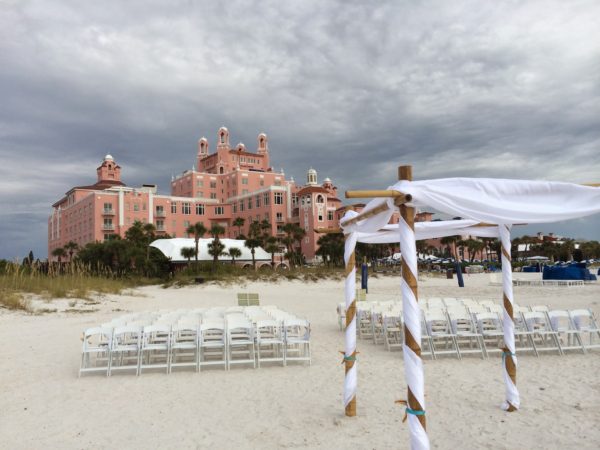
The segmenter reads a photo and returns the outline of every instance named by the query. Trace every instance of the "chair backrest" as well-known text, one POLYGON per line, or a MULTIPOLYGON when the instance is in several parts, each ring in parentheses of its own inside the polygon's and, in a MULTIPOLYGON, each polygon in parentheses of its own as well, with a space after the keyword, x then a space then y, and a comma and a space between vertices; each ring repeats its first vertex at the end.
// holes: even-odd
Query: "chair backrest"
POLYGON ((546 313, 541 311, 531 311, 522 313, 528 329, 531 331, 550 331, 550 327, 548 323, 546 313))
POLYGON ((499 318, 497 313, 489 312, 476 313, 476 319, 477 325, 480 331, 491 331, 495 330, 498 331, 502 329, 502 324, 499 318))
POLYGON ((550 325, 554 331, 567 331, 576 329, 572 323, 571 318, 568 311, 564 310, 552 310, 547 313, 550 320, 550 325))
POLYGON ((575 327, 581 331, 593 331, 598 330, 598 326, 595 320, 595 318, 591 311, 586 309, 579 309, 577 310, 573 310, 569 312, 571 318, 575 327))
POLYGON ((531 306, 531 311, 536 312, 547 312, 549 311, 549 307, 546 305, 533 305, 535 306, 531 306))
POLYGON ((282 329, 278 321, 270 319, 265 320, 260 320, 256 322, 256 334, 257 342, 265 338, 280 338, 282 333, 282 329))
POLYGON ((113 332, 113 337, 112 342, 113 346, 117 346, 123 344, 128 344, 135 340, 139 344, 141 338, 142 330, 141 326, 133 325, 125 325, 127 326, 116 327, 113 332))
POLYGON ((309 340, 310 336, 310 325, 308 321, 304 319, 299 319, 289 319, 284 321, 284 332, 287 339, 291 338, 296 339, 309 340))
POLYGON ((109 345, 111 344, 113 333, 113 327, 103 327, 97 327, 89 328, 84 331, 83 348, 84 350, 109 345))

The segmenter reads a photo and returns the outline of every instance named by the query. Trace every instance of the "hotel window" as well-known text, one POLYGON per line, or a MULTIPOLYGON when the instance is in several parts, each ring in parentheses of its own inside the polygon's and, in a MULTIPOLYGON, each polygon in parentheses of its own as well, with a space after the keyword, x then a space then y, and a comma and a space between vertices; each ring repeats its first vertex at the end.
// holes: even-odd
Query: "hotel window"
POLYGON ((256 195, 255 199, 256 207, 257 208, 259 208, 261 205, 261 200, 260 195, 256 195))
POLYGON ((281 180, 279 179, 275 179, 274 184, 276 186, 281 186, 281 180))
POLYGON ((146 211, 147 207, 146 203, 143 203, 142 206, 142 210, 145 211, 146 211))
POLYGON ((203 187, 203 180, 197 180, 196 186, 199 187, 203 187))
POLYGON ((213 193, 210 194, 210 198, 212 199, 216 199, 217 198, 217 194, 213 192, 213 193))
POLYGON ((218 206, 216 207, 215 208, 215 215, 223 215, 224 213, 224 207, 222 206, 218 206))
POLYGON ((252 209, 253 201, 252 203, 252 199, 251 197, 247 199, 247 208, 248 210, 252 209))
POLYGON ((190 225, 190 221, 187 221, 187 220, 183 222, 184 228, 187 229, 190 225))
POLYGON ((233 213, 237 213, 237 204, 235 201, 232 205, 233 211, 233 213))
POLYGON ((104 211, 108 212, 112 211, 112 203, 104 203, 104 211))
POLYGON ((196 215, 204 215, 204 205, 202 204, 196 204, 195 208, 196 210, 196 215))
POLYGON ((260 186, 264 186, 264 179, 260 179, 260 186))
POLYGON ((239 202, 239 211, 242 212, 245 210, 244 207, 245 205, 243 200, 239 202))
POLYGON ((329 221, 334 220, 334 212, 332 211, 328 211, 327 216, 329 221))
POLYGON ((247 189, 243 189, 242 191, 242 195, 246 195, 248 194, 248 190, 247 189))
POLYGON ((282 222, 283 220, 283 214, 280 212, 276 212, 276 221, 278 222, 282 222))
POLYGON ((171 212, 172 214, 176 214, 177 212, 177 203, 175 202, 174 201, 171 205, 171 212))
POLYGON ((283 193, 279 192, 275 192, 274 195, 274 204, 281 205, 283 204, 283 193))
POLYGON ((216 184, 217 185, 216 181, 210 181, 210 188, 212 189, 216 188, 216 184))
POLYGON ((204 197, 204 193, 201 191, 199 191, 196 193, 196 197, 199 198, 200 198, 204 197))
POLYGON ((189 203, 186 202, 182 203, 182 214, 186 215, 190 215, 191 213, 191 207, 190 203, 189 203))
POLYGON ((269 221, 269 213, 265 213, 264 218, 265 220, 269 221))
POLYGON ((256 217, 256 222, 260 222, 260 215, 257 214, 256 217))
POLYGON ((139 205, 138 203, 134 203, 134 211, 139 211, 139 205))
POLYGON ((271 193, 267 192, 263 194, 263 202, 265 206, 269 205, 270 203, 270 194, 271 193))
POLYGON ((248 183, 248 179, 247 177, 243 177, 242 179, 242 183, 243 185, 247 185, 248 183))
POLYGON ((323 215, 320 211, 318 215, 318 221, 321 222, 323 221, 323 215))
POLYGON ((165 229, 164 225, 164 221, 162 220, 157 220, 156 223, 156 227, 157 231, 164 231, 165 229))

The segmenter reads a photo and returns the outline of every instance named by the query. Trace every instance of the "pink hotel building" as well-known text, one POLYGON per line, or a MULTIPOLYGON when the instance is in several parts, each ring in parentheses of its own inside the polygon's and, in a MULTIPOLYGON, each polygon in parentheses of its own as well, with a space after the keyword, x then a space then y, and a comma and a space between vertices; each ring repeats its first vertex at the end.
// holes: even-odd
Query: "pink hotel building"
POLYGON ((48 222, 48 256, 52 259, 52 251, 72 240, 82 246, 89 242, 107 240, 113 233, 122 236, 135 220, 154 224, 158 233, 178 237, 187 237, 186 229, 191 223, 202 222, 208 229, 216 222, 226 229, 225 237, 236 238, 238 231, 232 222, 240 216, 246 220, 241 232, 247 235, 250 222, 266 219, 272 224, 272 234, 281 237, 283 224, 290 222, 299 224, 307 233, 302 242, 302 250, 308 261, 314 260, 319 236, 314 230, 318 228, 336 227, 344 211, 335 186, 328 177, 319 185, 316 171, 311 168, 307 173, 306 185, 297 185, 293 179, 287 180, 283 172, 275 172, 271 166, 267 134, 259 133, 257 151, 252 153, 241 143, 234 148, 230 147, 228 130, 223 127, 218 130, 216 152, 210 153, 208 140, 204 137, 199 140, 195 167, 171 179, 171 195, 158 195, 156 185, 144 185, 136 188, 126 186, 121 180, 121 168, 109 154, 97 169, 97 182, 93 185, 73 187, 58 201, 52 205, 53 210, 48 222))

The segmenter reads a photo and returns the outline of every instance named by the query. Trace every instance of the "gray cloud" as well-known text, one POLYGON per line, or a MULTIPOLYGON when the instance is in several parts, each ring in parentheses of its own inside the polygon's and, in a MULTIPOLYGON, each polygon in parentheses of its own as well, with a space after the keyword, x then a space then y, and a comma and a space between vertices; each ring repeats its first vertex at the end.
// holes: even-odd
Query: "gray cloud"
MULTIPOLYGON (((317 168, 321 177, 330 176, 340 188, 377 187, 393 182, 398 163, 412 163, 417 177, 473 176, 596 181, 600 172, 600 35, 595 20, 600 14, 600 5, 593 0, 574 2, 549 1, 365 2, 355 1, 251 2, 91 2, 4 1, 0 6, 0 186, 2 211, 0 257, 24 256, 31 247, 37 255, 46 255, 46 220, 51 204, 72 186, 95 180, 95 168, 104 154, 111 152, 122 166, 125 182, 134 185, 155 181, 167 193, 170 175, 192 167, 198 137, 206 135, 214 148, 216 130, 223 124, 229 127, 233 143, 241 141, 253 149, 259 131, 269 133, 273 164, 301 181, 308 166, 317 168)), ((598 217, 545 228, 575 236, 600 239, 598 217)))

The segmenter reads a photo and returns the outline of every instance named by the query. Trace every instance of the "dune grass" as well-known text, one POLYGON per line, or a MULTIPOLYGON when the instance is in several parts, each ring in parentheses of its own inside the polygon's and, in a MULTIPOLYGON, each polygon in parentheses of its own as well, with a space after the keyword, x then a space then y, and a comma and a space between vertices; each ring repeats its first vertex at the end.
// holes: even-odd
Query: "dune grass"
POLYGON ((50 266, 43 271, 41 266, 24 266, 19 264, 9 263, 0 272, 0 306, 10 309, 19 309, 24 310, 28 309, 24 294, 33 294, 49 300, 56 298, 72 298, 91 299, 92 294, 119 294, 125 289, 144 284, 149 284, 151 280, 132 279, 123 277, 116 277, 108 271, 98 274, 92 272, 89 267, 76 263, 63 266, 59 271, 56 266, 50 266))

